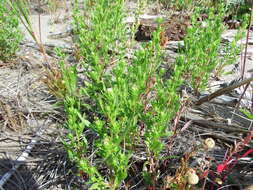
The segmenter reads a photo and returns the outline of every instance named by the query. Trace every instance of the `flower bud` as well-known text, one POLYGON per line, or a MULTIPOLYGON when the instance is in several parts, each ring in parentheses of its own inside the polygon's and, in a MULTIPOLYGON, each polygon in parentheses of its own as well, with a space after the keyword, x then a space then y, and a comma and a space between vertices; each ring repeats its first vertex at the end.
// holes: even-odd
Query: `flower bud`
POLYGON ((216 178, 215 181, 217 184, 222 185, 223 183, 221 179, 220 178, 216 178))
POLYGON ((204 142, 204 146, 209 150, 213 149, 215 146, 215 141, 211 138, 207 138, 204 142))
POLYGON ((199 178, 194 169, 189 169, 186 174, 187 176, 187 180, 188 184, 193 185, 194 185, 198 184, 199 180, 199 178))

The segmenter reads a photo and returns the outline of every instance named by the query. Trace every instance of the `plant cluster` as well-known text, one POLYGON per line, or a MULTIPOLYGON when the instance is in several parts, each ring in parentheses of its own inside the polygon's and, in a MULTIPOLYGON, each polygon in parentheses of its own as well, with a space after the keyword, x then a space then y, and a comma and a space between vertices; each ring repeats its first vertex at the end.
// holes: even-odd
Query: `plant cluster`
POLYGON ((225 74, 230 74, 230 72, 228 72, 224 71, 225 66, 230 65, 235 63, 242 49, 243 45, 238 45, 238 41, 245 35, 244 28, 245 30, 245 25, 243 24, 238 30, 235 36, 232 41, 225 44, 225 46, 220 46, 220 55, 218 59, 218 63, 216 67, 214 73, 214 75, 217 79, 220 75, 225 74))
MULTIPOLYGON (((76 65, 67 67, 64 61, 64 56, 58 51, 58 55, 63 59, 59 62, 65 91, 62 94, 67 120, 65 125, 69 132, 64 143, 70 159, 77 164, 81 176, 88 180, 91 185, 89 189, 118 189, 127 177, 132 158, 141 143, 144 147, 147 160, 144 164, 142 174, 150 189, 154 189, 158 186, 159 166, 164 148, 164 140, 173 134, 169 127, 169 123, 175 116, 180 107, 180 98, 177 92, 184 80, 189 80, 196 91, 204 89, 211 72, 215 69, 219 62, 218 58, 222 32, 224 28, 222 21, 224 10, 221 6, 220 9, 210 8, 204 25, 198 21, 200 12, 197 8, 192 20, 192 24, 184 41, 184 47, 180 55, 176 60, 172 76, 166 81, 163 77, 166 71, 161 69, 162 59, 162 54, 160 42, 160 36, 162 29, 159 24, 157 29, 153 34, 152 41, 144 45, 134 53, 134 58, 130 60, 126 59, 127 49, 127 42, 126 27, 123 23, 124 11, 124 1, 120 0, 115 1, 109 0, 87 1, 83 11, 76 5, 73 17, 75 33, 78 37, 76 42, 78 49, 80 62, 84 71, 82 74, 85 79, 79 87, 76 65), (108 169, 107 175, 100 171, 102 166, 108 169), (94 137, 88 138, 87 133, 92 133, 94 137)), ((186 161, 184 161, 185 167, 178 175, 186 174, 188 170, 186 161)), ((190 183, 186 181, 184 186, 190 183)))
POLYGON ((210 7, 218 6, 222 3, 224 3, 225 6, 227 11, 227 14, 232 15, 233 18, 237 18, 246 13, 249 13, 249 10, 251 6, 251 1, 249 0, 228 0, 226 1, 218 0, 173 0, 169 1, 165 0, 158 0, 160 3, 164 5, 164 7, 171 8, 173 8, 177 10, 183 10, 192 11, 197 7, 201 8, 203 10, 207 9, 210 7))
POLYGON ((162 62, 161 57, 160 37, 161 27, 154 32, 152 42, 146 44, 140 49, 136 51, 133 59, 130 64, 125 57, 127 50, 126 29, 123 23, 124 12, 123 7, 125 1, 119 0, 115 1, 109 0, 98 0, 92 2, 92 6, 89 6, 91 2, 87 2, 89 17, 85 19, 81 10, 77 8, 74 15, 74 24, 78 39, 77 43, 80 53, 82 66, 85 70, 83 74, 87 77, 80 89, 77 86, 77 76, 75 66, 65 69, 64 62, 60 62, 64 82, 67 88, 64 100, 65 109, 67 116, 66 128, 70 131, 67 136, 68 141, 64 142, 66 148, 70 159, 76 162, 82 175, 86 174, 89 178, 89 182, 92 184, 91 189, 115 189, 119 187, 128 174, 128 170, 132 155, 137 151, 138 144, 144 144, 147 157, 147 171, 143 171, 143 176, 150 185, 155 187, 158 173, 158 165, 161 151, 165 148, 162 139, 170 135, 170 131, 168 127, 168 123, 174 116, 180 106, 179 97, 176 91, 182 82, 182 67, 177 67, 173 76, 170 80, 163 81, 164 70, 159 69, 162 62), (103 176, 99 170, 99 166, 90 160, 101 159, 103 164, 109 171, 109 176, 103 176), (85 130, 91 130, 97 136, 90 142, 85 135, 85 130), (90 150, 94 150, 92 158, 88 156, 90 150))
POLYGON ((3 61, 7 61, 13 59, 14 56, 19 47, 19 45, 22 39, 22 35, 19 27, 19 22, 14 10, 9 7, 6 0, 0 0, 0 59, 3 61))
POLYGON ((224 30, 224 26, 222 20, 224 14, 224 10, 222 6, 218 9, 210 8, 207 17, 203 22, 199 22, 197 18, 200 18, 200 10, 196 8, 196 10, 192 17, 192 27, 188 28, 186 37, 184 39, 184 47, 180 55, 177 59, 178 64, 184 65, 187 72, 189 76, 186 76, 194 89, 196 94, 201 90, 205 89, 210 75, 219 63, 219 50, 221 43, 221 35, 224 30))
POLYGON ((204 90, 207 86, 208 80, 212 73, 217 78, 222 74, 230 74, 228 73, 224 73, 224 67, 231 64, 235 63, 242 49, 242 45, 238 45, 238 41, 245 35, 244 29, 246 28, 246 23, 247 17, 244 17, 240 27, 232 41, 225 44, 225 47, 221 42, 222 38, 222 34, 226 28, 223 22, 223 18, 225 17, 227 10, 225 4, 220 4, 213 8, 209 8, 203 21, 199 23, 199 18, 201 18, 202 9, 196 8, 193 14, 192 19, 191 27, 188 28, 186 37, 184 39, 184 46, 181 50, 181 55, 177 59, 178 64, 184 64, 188 75, 184 77, 186 77, 191 84, 195 91, 195 94, 199 94, 199 91, 204 90))
POLYGON ((243 15, 244 16, 250 13, 250 10, 252 2, 249 0, 229 0, 229 2, 228 0, 226 4, 227 10, 227 14, 233 19, 243 19, 243 15))
POLYGON ((173 8, 177 10, 187 10, 185 9, 189 10, 192 9, 195 3, 199 2, 200 1, 186 0, 174 0, 170 1, 164 0, 159 0, 159 1, 164 7, 169 8, 173 8))

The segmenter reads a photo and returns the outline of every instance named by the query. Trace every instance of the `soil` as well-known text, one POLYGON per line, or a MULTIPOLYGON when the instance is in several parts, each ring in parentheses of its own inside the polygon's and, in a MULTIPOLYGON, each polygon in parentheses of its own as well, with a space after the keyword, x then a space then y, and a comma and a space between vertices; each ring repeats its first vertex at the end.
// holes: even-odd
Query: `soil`
MULTIPOLYGON (((61 190, 66 189, 88 189, 80 177, 76 177, 70 169, 75 171, 75 167, 67 160, 65 151, 61 142, 61 138, 66 132, 62 126, 64 119, 63 108, 54 106, 57 100, 49 91, 43 80, 45 73, 44 65, 45 61, 42 54, 23 26, 21 26, 25 36, 15 59, 7 63, 0 63, 0 180, 13 167, 20 165, 13 173, 11 178, 7 180, 3 187, 7 190, 18 189, 22 190, 43 189, 61 190), (30 145, 32 147, 24 159, 22 155, 30 145)), ((226 151, 234 142, 238 141, 252 129, 252 120, 248 119, 239 111, 235 109, 236 103, 243 91, 243 86, 230 93, 225 94, 201 105, 188 108, 180 122, 182 126, 188 121, 192 119, 192 125, 176 136, 170 149, 170 155, 179 156, 188 151, 195 145, 199 144, 207 137, 213 137, 217 143, 215 150, 209 154, 218 161, 222 161, 226 151)), ((67 0, 59 3, 59 8, 53 12, 46 4, 39 8, 36 2, 31 2, 31 19, 35 32, 39 35, 41 30, 41 42, 45 45, 50 63, 56 63, 57 57, 53 51, 54 47, 61 47, 68 55, 68 60, 75 62, 73 39, 71 35, 71 2, 67 0)), ((151 33, 156 26, 154 21, 158 17, 166 18, 163 24, 166 43, 162 44, 165 57, 165 68, 169 69, 178 53, 178 44, 183 44, 182 40, 186 33, 186 28, 191 25, 189 16, 180 16, 180 14, 173 14, 168 10, 153 9, 154 5, 150 5, 140 17, 140 25, 136 33, 137 46, 152 39, 151 33)), ((218 78, 210 78, 209 87, 202 95, 210 94, 224 85, 228 85, 233 81, 239 79, 244 51, 242 51, 236 63, 225 68, 229 75, 223 75, 218 78)), ((253 184, 252 180, 253 174, 252 155, 250 161, 239 162, 241 167, 232 172, 236 179, 236 188, 228 187, 232 189, 242 189, 253 184)), ((248 46, 246 61, 245 78, 251 77, 253 66, 253 34, 251 30, 248 46)), ((142 183, 136 184, 141 178, 135 175, 140 169, 138 165, 131 169, 128 179, 129 184, 124 189, 145 189, 142 183)), ((180 159, 171 159, 169 165, 160 166, 165 175, 173 174, 180 159)), ((127 1, 126 6, 129 15, 125 20, 126 24, 131 25, 134 20, 132 15, 137 4, 133 1, 127 1)), ((252 99, 252 87, 251 85, 243 99, 240 106, 249 107, 252 99)), ((222 37, 224 43, 232 40, 237 30, 232 29, 225 32, 222 37)), ((143 155, 136 155, 136 159, 140 160, 143 155)), ((245 44, 246 39, 242 39, 240 43, 245 44)), ((191 167, 197 164, 192 160, 191 167)))

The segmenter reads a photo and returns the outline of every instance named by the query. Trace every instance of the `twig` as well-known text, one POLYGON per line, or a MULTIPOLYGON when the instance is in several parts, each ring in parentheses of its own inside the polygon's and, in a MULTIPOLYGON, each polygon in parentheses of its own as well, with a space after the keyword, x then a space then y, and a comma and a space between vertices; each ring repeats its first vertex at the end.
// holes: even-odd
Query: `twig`
POLYGON ((194 103, 196 105, 200 105, 205 102, 207 102, 215 98, 224 94, 233 90, 234 90, 234 89, 249 83, 252 81, 253 81, 253 76, 252 76, 249 78, 245 79, 240 82, 224 88, 218 90, 213 93, 210 94, 204 97, 199 99, 199 100, 194 103))
MULTIPOLYGON (((206 136, 211 137, 215 139, 220 139, 218 140, 224 141, 230 143, 234 143, 234 140, 239 140, 239 138, 235 136, 231 135, 224 136, 227 134, 214 132, 209 132, 208 134, 201 135, 203 134, 200 135, 202 136, 206 136)), ((198 133, 204 132, 202 133, 207 133, 207 130, 200 127, 192 127, 191 130, 198 133)))
POLYGON ((206 128, 219 129, 221 129, 227 132, 234 133, 232 132, 242 133, 246 133, 249 131, 245 129, 241 129, 234 125, 233 126, 229 125, 230 126, 223 124, 225 123, 218 123, 216 122, 199 119, 200 120, 192 120, 193 123, 206 128))
MULTIPOLYGON (((236 110, 238 110, 240 103, 243 97, 246 92, 246 91, 248 88, 250 84, 251 83, 247 83, 245 87, 244 88, 243 93, 241 94, 239 99, 236 105, 233 113, 235 113, 236 110)), ((233 120, 233 116, 232 114, 232 118, 233 120)))

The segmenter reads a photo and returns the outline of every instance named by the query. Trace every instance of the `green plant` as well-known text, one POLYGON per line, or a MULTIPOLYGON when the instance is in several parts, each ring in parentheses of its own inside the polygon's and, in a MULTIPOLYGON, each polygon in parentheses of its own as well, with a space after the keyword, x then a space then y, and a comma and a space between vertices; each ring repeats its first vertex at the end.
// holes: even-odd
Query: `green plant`
POLYGON ((188 8, 189 10, 191 6, 192 9, 193 1, 191 0, 174 0, 170 1, 164 0, 159 0, 159 2, 163 4, 166 7, 171 7, 175 8, 179 10, 182 10, 188 8))
POLYGON ((132 132, 135 121, 131 121, 132 113, 125 109, 128 105, 127 96, 127 87, 124 80, 126 63, 124 60, 125 38, 125 27, 122 21, 123 17, 123 1, 98 0, 91 2, 86 2, 90 16, 89 20, 92 25, 90 26, 86 25, 85 20, 77 8, 74 16, 76 32, 79 36, 78 44, 83 61, 82 63, 83 67, 88 74, 87 76, 89 80, 85 82, 85 84, 80 90, 81 95, 93 102, 93 105, 83 104, 86 102, 81 102, 86 112, 95 113, 93 121, 88 127, 99 135, 99 139, 93 142, 93 146, 97 151, 96 155, 102 158, 104 162, 110 171, 109 179, 105 180, 101 176, 97 182, 97 178, 91 178, 95 174, 102 176, 98 172, 97 167, 90 171, 91 164, 87 158, 82 153, 81 157, 75 156, 78 160, 80 171, 87 173, 92 184, 92 189, 96 187, 114 189, 120 185, 127 176, 128 164, 131 154, 131 150, 126 150, 124 147, 129 140, 129 136, 132 132))
POLYGON ((182 51, 182 57, 178 58, 179 64, 184 64, 188 74, 186 77, 191 83, 197 95, 200 91, 206 88, 207 84, 209 78, 212 71, 216 77, 223 73, 223 69, 226 65, 233 64, 236 60, 241 50, 241 46, 237 45, 238 41, 243 37, 245 25, 247 18, 245 17, 243 23, 242 21, 241 26, 233 40, 233 41, 228 43, 224 46, 222 46, 221 39, 221 35, 225 28, 223 23, 223 19, 227 13, 226 5, 218 2, 214 8, 206 8, 207 18, 200 22, 197 20, 202 16, 200 16, 203 9, 197 7, 194 12, 192 18, 192 26, 187 30, 187 34, 184 40, 184 47, 182 51))
POLYGON ((161 28, 159 27, 153 35, 153 40, 135 52, 133 60, 129 63, 125 58, 127 51, 126 28, 122 21, 124 16, 123 5, 124 1, 120 0, 115 1, 109 0, 88 1, 85 11, 88 14, 86 18, 82 15, 85 13, 76 6, 74 14, 74 22, 75 32, 78 36, 77 43, 80 52, 81 62, 87 80, 79 87, 77 87, 77 75, 74 67, 66 68, 66 64, 61 60, 60 65, 63 80, 66 85, 66 89, 64 97, 64 105, 67 118, 66 127, 69 132, 67 139, 64 143, 70 159, 76 163, 82 176, 88 176, 91 189, 115 189, 119 187, 128 174, 129 163, 132 155, 137 150, 137 144, 141 143, 145 145, 148 159, 148 170, 144 175, 150 179, 151 186, 155 186, 158 173, 158 165, 161 158, 160 152, 164 149, 163 138, 167 137, 171 134, 168 125, 180 106, 178 93, 176 93, 177 89, 182 83, 182 77, 183 67, 179 65, 175 67, 175 71, 170 80, 163 80, 164 70, 160 69, 162 61, 161 57, 160 36, 161 28), (98 164, 95 163, 99 160, 109 170, 108 175, 102 175, 98 164), (84 133, 87 129, 96 134, 97 138, 87 140, 84 133), (89 154, 95 155, 95 159, 92 163, 89 154), (96 151, 90 154, 90 150, 96 151))
POLYGON ((230 42, 226 43, 223 47, 221 45, 220 51, 222 51, 221 55, 220 56, 219 61, 215 69, 214 74, 215 77, 218 77, 223 74, 229 74, 229 72, 225 72, 224 69, 225 66, 230 65, 235 63, 242 49, 242 45, 238 45, 239 40, 245 35, 244 28, 245 27, 241 27, 241 29, 237 31, 237 32, 232 42, 230 42))
POLYGON ((241 40, 245 35, 245 31, 248 21, 249 17, 246 15, 245 14, 242 18, 242 20, 240 26, 237 31, 236 34, 231 42, 229 42, 225 43, 225 45, 220 47, 220 55, 219 62, 215 69, 214 74, 215 77, 218 77, 223 74, 230 74, 230 72, 224 72, 224 67, 228 65, 234 64, 238 57, 238 56, 242 50, 243 46, 242 44, 238 45, 239 40, 241 40))
POLYGON ((224 9, 221 5, 219 9, 210 8, 208 12, 208 18, 204 20, 204 23, 201 23, 196 19, 200 17, 200 9, 197 9, 192 17, 192 26, 187 30, 187 34, 184 40, 184 48, 182 53, 182 57, 178 61, 185 65, 185 68, 188 72, 188 76, 186 76, 190 81, 194 89, 196 94, 198 94, 199 90, 203 90, 207 85, 208 79, 211 73, 219 63, 219 49, 221 42, 221 35, 224 30, 224 25, 223 27, 222 19, 224 15, 224 9))
POLYGON ((251 112, 246 109, 241 108, 240 110, 248 119, 253 120, 253 114, 251 112))
POLYGON ((253 3, 249 0, 228 0, 226 4, 227 14, 228 15, 233 19, 239 20, 243 19, 244 16, 250 13, 251 3, 253 3))
POLYGON ((181 11, 192 11, 197 7, 203 9, 201 10, 205 10, 207 7, 211 7, 217 4, 216 1, 210 0, 169 0, 171 1, 165 0, 158 0, 163 6, 167 8, 172 8, 181 11))
POLYGON ((146 6, 147 2, 147 0, 138 0, 137 3, 137 7, 134 12, 134 21, 131 28, 131 40, 132 38, 131 42, 135 42, 133 40, 135 37, 136 31, 138 28, 140 24, 140 20, 139 16, 144 13, 143 12, 143 11, 146 6))
MULTIPOLYGON (((86 127, 98 134, 99 138, 92 143, 93 147, 96 151, 96 155, 102 159, 104 163, 110 171, 110 176, 108 180, 102 179, 106 176, 99 175, 99 169, 96 165, 93 170, 99 177, 99 182, 93 181, 89 181, 94 185, 100 185, 114 189, 119 186, 126 177, 130 159, 136 148, 136 143, 144 142, 148 159, 145 165, 147 170, 143 171, 143 176, 149 184, 149 188, 155 188, 157 184, 158 169, 161 153, 164 148, 163 138, 171 135, 168 125, 170 121, 175 115, 180 106, 179 96, 177 92, 178 87, 183 83, 183 76, 186 72, 191 74, 190 80, 196 90, 203 89, 206 85, 210 72, 213 71, 218 63, 218 56, 221 39, 221 34, 224 28, 222 21, 224 13, 224 9, 210 9, 208 13, 208 18, 205 20, 206 26, 201 25, 197 20, 200 10, 198 9, 193 17, 192 27, 188 31, 183 52, 176 60, 173 74, 169 80, 162 80, 165 70, 159 69, 162 62, 161 56, 160 37, 161 28, 159 27, 153 35, 152 42, 146 44, 139 50, 135 52, 135 57, 131 63, 127 63, 123 56, 126 54, 125 29, 121 22, 123 13, 122 6, 116 6, 120 1, 110 4, 108 0, 99 0, 92 3, 93 7, 90 7, 90 15, 87 22, 83 17, 82 14, 77 8, 74 16, 76 33, 79 35, 78 45, 81 56, 82 64, 88 79, 80 90, 80 95, 91 102, 81 102, 80 104, 83 108, 77 108, 77 110, 86 110, 86 113, 94 113, 92 117, 88 119, 90 123, 86 127), (107 12, 109 8, 117 12, 107 12), (113 15, 118 15, 116 19, 113 15)), ((92 175, 89 170, 90 162, 87 158, 83 157, 85 165, 80 169, 91 177, 92 175)), ((79 112, 80 120, 86 118, 79 112)), ((69 150, 75 150, 72 148, 73 144, 69 146, 69 150)), ((75 136, 71 134, 71 139, 75 136)))
POLYGON ((15 15, 15 11, 9 7, 6 0, 0 0, 0 59, 3 61, 7 61, 13 59, 14 56, 19 47, 19 43, 21 42, 22 38, 22 34, 19 28, 18 27, 19 24, 17 16, 15 15))

